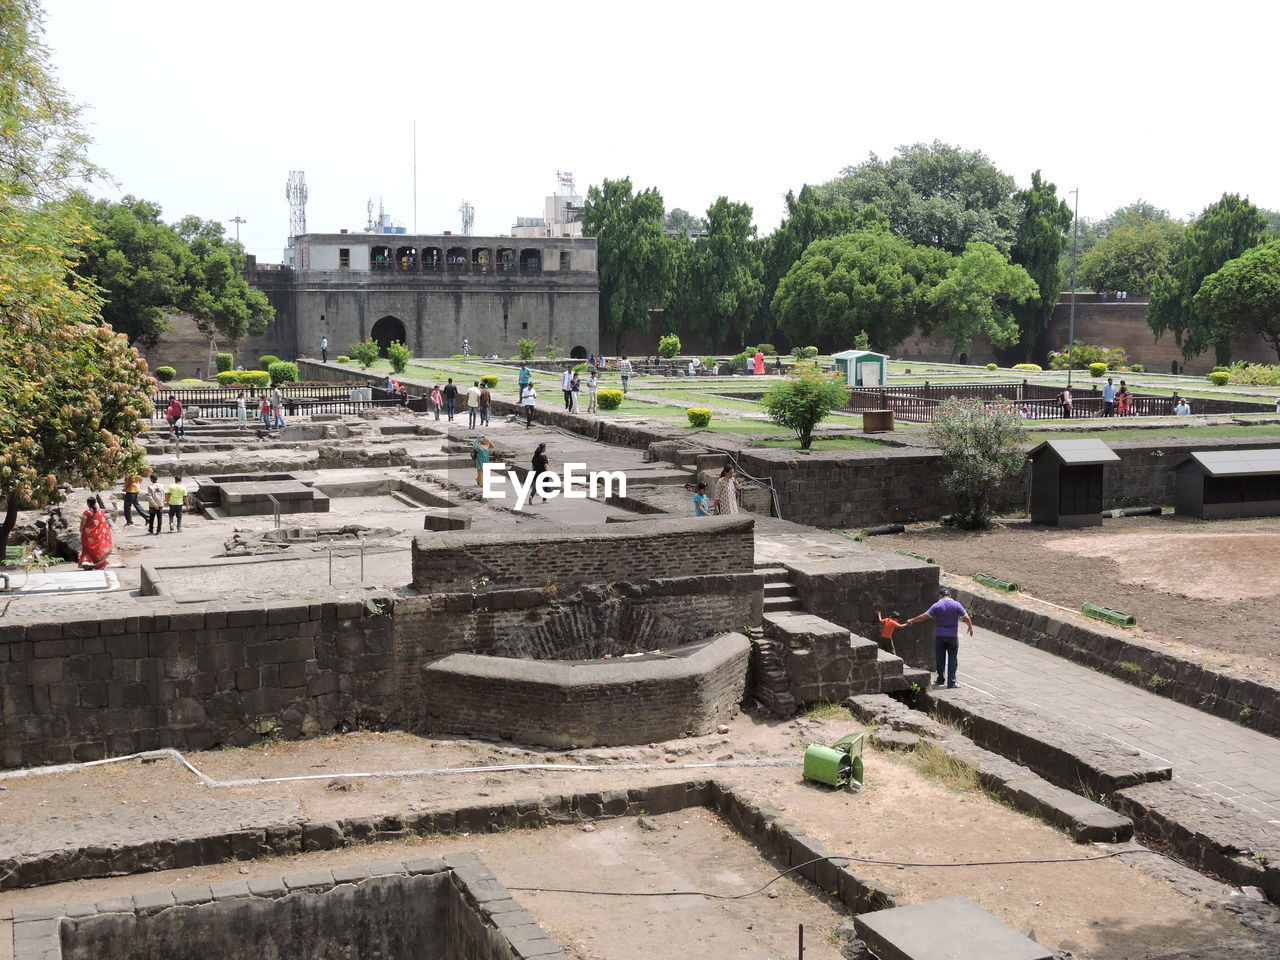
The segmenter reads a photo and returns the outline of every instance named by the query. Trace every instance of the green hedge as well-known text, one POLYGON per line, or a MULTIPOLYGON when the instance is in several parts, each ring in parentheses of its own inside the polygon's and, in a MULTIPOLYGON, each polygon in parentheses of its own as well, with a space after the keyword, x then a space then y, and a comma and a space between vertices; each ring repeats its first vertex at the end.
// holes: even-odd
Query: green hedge
POLYGON ((230 371, 234 365, 234 356, 230 353, 219 352, 215 356, 215 367, 218 372, 230 371))
POLYGON ((697 428, 704 428, 708 426, 711 421, 713 414, 712 410, 705 408, 687 408, 686 413, 689 421, 692 427, 697 428))
POLYGON ((1043 369, 1041 365, 1034 363, 1021 363, 1013 365, 1012 370, 1037 372, 1041 372, 1043 369))
POLYGON ((999 365, 993 362, 987 364, 985 368, 989 371, 996 371, 999 365))
POLYGON ((162 382, 168 382, 174 379, 177 373, 176 369, 171 366, 163 365, 155 368, 155 375, 157 379, 162 382))
POLYGON ((619 408, 623 400, 623 391, 612 389, 598 391, 597 398, 598 405, 601 410, 611 411, 619 408))
POLYGON ((1224 370, 1215 370, 1208 375, 1209 380, 1215 385, 1220 386, 1227 384, 1230 380, 1230 373, 1224 370))
POLYGON ((269 370, 272 363, 279 362, 280 358, 274 355, 264 355, 259 358, 259 368, 263 370, 269 370))
POLYGON ((351 357, 344 355, 339 355, 336 359, 339 364, 345 364, 350 363, 351 357))
POLYGON ((489 389, 492 389, 496 387, 500 378, 496 375, 483 375, 480 378, 481 385, 489 389))
POLYGON ((1105 375, 1108 369, 1107 363, 1103 362, 1095 362, 1089 364, 1088 369, 1091 377, 1096 378, 1100 378, 1105 375))
POLYGON ((298 381, 299 377, 298 368, 296 363, 284 361, 277 361, 269 366, 268 373, 273 384, 294 383, 298 381))
POLYGON ((217 374, 217 380, 220 386, 241 386, 264 389, 270 384, 270 374, 266 371, 225 371, 217 374))

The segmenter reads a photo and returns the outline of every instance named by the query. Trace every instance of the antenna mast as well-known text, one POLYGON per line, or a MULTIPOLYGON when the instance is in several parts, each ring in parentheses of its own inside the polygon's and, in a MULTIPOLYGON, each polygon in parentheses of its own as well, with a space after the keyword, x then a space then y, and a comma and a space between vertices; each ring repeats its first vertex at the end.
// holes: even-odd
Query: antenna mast
POLYGON ((308 196, 304 171, 289 171, 285 194, 290 206, 290 219, 288 241, 288 246, 293 248, 296 237, 306 233, 306 219, 305 208, 308 196))
POLYGON ((458 211, 462 219, 462 227, 461 231, 462 235, 467 236, 472 235, 474 225, 475 211, 474 206, 468 201, 464 199, 458 211))

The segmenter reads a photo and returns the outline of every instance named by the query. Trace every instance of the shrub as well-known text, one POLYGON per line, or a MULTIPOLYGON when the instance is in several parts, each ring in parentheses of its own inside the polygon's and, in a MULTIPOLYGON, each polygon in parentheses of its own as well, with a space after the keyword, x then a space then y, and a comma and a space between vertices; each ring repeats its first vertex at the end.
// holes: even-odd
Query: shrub
POLYGON ((1103 362, 1096 362, 1090 364, 1088 368, 1091 377, 1096 378, 1100 378, 1107 372, 1108 368, 1107 364, 1103 362))
POLYGON ((589 364, 585 362, 576 364, 572 368, 573 372, 580 374, 585 374, 589 372, 590 368, 589 364))
POLYGON ((854 338, 853 349, 860 350, 870 350, 870 345, 869 336, 865 330, 861 330, 854 338))
POLYGON ((706 408, 687 408, 686 413, 689 421, 692 427, 697 428, 704 428, 708 426, 712 419, 713 411, 706 408))
POLYGON ((298 381, 298 368, 296 362, 278 361, 270 365, 268 372, 272 384, 294 383, 298 381))
POLYGON ((269 371, 271 364, 279 362, 280 358, 274 355, 264 355, 259 358, 259 367, 260 369, 269 371))
POLYGON ((1280 385, 1280 365, 1254 364, 1243 362, 1237 362, 1230 368, 1230 380, 1235 383, 1274 386, 1280 385))
POLYGON ((356 360, 360 364, 362 369, 366 369, 375 363, 380 358, 380 349, 377 343, 369 338, 358 343, 354 343, 349 346, 349 356, 356 360))
POLYGON ((547 358, 554 361, 559 359, 563 355, 563 351, 560 347, 553 345, 549 345, 546 349, 546 354, 547 358))
POLYGON ((215 367, 218 372, 223 372, 230 371, 234 365, 234 356, 230 353, 219 352, 215 356, 215 367))
POLYGON ((1127 357, 1123 348, 1106 348, 1101 346, 1076 342, 1072 351, 1066 345, 1060 351, 1050 351, 1049 356, 1050 369, 1067 370, 1069 354, 1073 369, 1085 370, 1093 363, 1101 362, 1106 363, 1109 369, 1115 370, 1127 364, 1127 357))
POLYGON ((338 363, 342 364, 346 364, 350 362, 351 358, 346 355, 339 355, 336 359, 338 363))
POLYGON ((763 343, 756 346, 757 351, 766 355, 767 356, 776 355, 776 348, 773 344, 763 343))
POLYGON ((658 354, 664 358, 670 359, 678 355, 681 350, 681 341, 678 335, 672 333, 661 336, 658 342, 658 354))
POLYGON ((1012 370, 1039 372, 1043 370, 1040 364, 1033 363, 1021 363, 1013 365, 1012 370))
POLYGON ((496 375, 484 375, 479 378, 481 383, 485 388, 492 389, 496 387, 499 381, 499 377, 496 375))
POLYGON ((598 391, 597 398, 598 405, 601 410, 610 411, 618 409, 623 401, 623 391, 612 389, 598 391))
POLYGON ((403 373, 410 361, 412 356, 410 349, 404 344, 398 341, 393 341, 388 345, 387 354, 393 371, 398 374, 403 373))
POLYGON ((749 350, 745 350, 733 356, 729 362, 732 368, 742 367, 746 369, 750 363, 753 354, 749 350))
POLYGON ((714 357, 708 355, 700 358, 700 362, 701 368, 713 372, 715 372, 717 364, 714 357))
POLYGON ((1207 375, 1209 379, 1215 386, 1222 386, 1230 382, 1230 373, 1226 371, 1216 370, 1207 375))
POLYGON ((762 404, 772 420, 781 426, 794 430, 803 449, 810 449, 813 429, 834 409, 848 404, 849 392, 842 374, 822 372, 813 363, 800 363, 795 366, 785 380, 774 385, 762 398, 762 404))
POLYGON ((522 361, 531 361, 536 357, 538 348, 538 342, 536 339, 524 338, 518 339, 518 352, 517 357, 522 361))
POLYGON ((1140 363, 1132 363, 1129 368, 1131 372, 1140 373, 1145 373, 1145 366, 1140 363))
POLYGON ((1226 366, 1218 365, 1212 368, 1210 372, 1227 372, 1231 369, 1226 366))
POLYGON ((270 384, 270 374, 265 371, 225 371, 217 374, 217 380, 220 386, 243 386, 264 389, 270 384))
POLYGON ((1016 475, 1023 469, 1025 458, 1019 446, 1026 438, 1022 418, 1014 406, 1000 398, 990 405, 979 399, 959 399, 952 397, 939 404, 927 433, 930 444, 939 449, 951 472, 942 478, 942 486, 956 495, 958 506, 955 516, 957 525, 964 529, 981 529, 987 527, 994 513, 993 496, 1004 481, 1016 475))
POLYGON ((155 368, 155 375, 157 379, 162 382, 169 382, 175 378, 177 371, 172 366, 162 365, 155 368))
POLYGON ((793 349, 793 354, 800 359, 811 359, 816 358, 819 354, 819 349, 815 346, 804 346, 806 347, 793 349))
POLYGON ((986 369, 989 371, 996 371, 998 368, 998 364, 993 362, 986 364, 986 369))

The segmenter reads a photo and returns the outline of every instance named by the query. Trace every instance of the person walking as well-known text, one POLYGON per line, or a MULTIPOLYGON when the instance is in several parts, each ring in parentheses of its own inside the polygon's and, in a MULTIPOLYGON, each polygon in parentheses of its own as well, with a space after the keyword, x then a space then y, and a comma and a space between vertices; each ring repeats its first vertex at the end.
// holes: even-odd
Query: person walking
POLYGON ((763 351, 758 349, 754 356, 754 374, 763 376, 765 373, 765 359, 763 351))
POLYGON ((567 367, 562 374, 562 390, 564 402, 564 409, 567 411, 571 410, 572 405, 571 386, 573 375, 571 367, 567 367))
POLYGON ((1070 388, 1064 388, 1058 396, 1058 400, 1063 418, 1072 418, 1073 414, 1073 398, 1070 388))
POLYGON ((1116 398, 1116 411, 1119 416, 1123 417, 1130 414, 1132 405, 1132 395, 1128 389, 1126 381, 1122 379, 1120 385, 1116 398))
POLYGON ((472 458, 476 466, 476 484, 482 487, 484 467, 490 460, 494 446, 484 434, 480 434, 473 444, 472 458))
POLYGON ((264 428, 270 431, 271 427, 271 418, 270 420, 271 409, 270 402, 266 394, 260 395, 259 410, 264 428))
POLYGON ((1102 389, 1103 410, 1102 417, 1113 417, 1115 414, 1115 407, 1117 391, 1112 377, 1108 377, 1106 383, 1102 389))
POLYGON ((481 426, 488 426, 490 422, 492 401, 492 395, 488 386, 482 380, 479 398, 479 406, 481 426))
POLYGON ((580 404, 581 381, 578 373, 574 372, 570 383, 571 401, 570 412, 574 414, 579 414, 580 404))
POLYGON ((969 637, 973 635, 972 618, 961 604, 950 596, 950 590, 941 587, 938 591, 938 600, 926 611, 906 621, 902 626, 908 626, 927 619, 933 619, 935 623, 935 657, 936 675, 933 685, 955 689, 959 647, 958 626, 962 620, 966 625, 969 637))
MULTIPOLYGON (((531 459, 530 503, 532 504, 536 498, 537 482, 538 477, 547 472, 548 462, 545 443, 539 443, 534 452, 531 459)), ((545 495, 542 502, 547 503, 545 495)))
POLYGON ((532 382, 532 375, 530 370, 526 364, 522 364, 519 374, 518 385, 518 398, 523 398, 524 388, 532 382))
POLYGON ((707 492, 709 487, 706 482, 699 482, 695 484, 687 484, 685 489, 693 493, 694 517, 708 517, 712 515, 711 510, 712 506, 711 499, 707 492))
POLYGON ((899 627, 903 626, 900 613, 894 612, 887 618, 882 616, 878 609, 875 613, 881 627, 880 638, 885 641, 890 653, 896 653, 893 642, 893 634, 899 627))
POLYGON ((730 515, 739 513, 738 494, 738 488, 736 480, 736 475, 733 465, 729 464, 724 467, 717 483, 715 496, 714 511, 716 515, 730 515))
POLYGON ((465 401, 468 412, 469 422, 469 429, 475 429, 479 415, 480 389, 479 380, 473 382, 473 385, 466 390, 465 401))
POLYGON ((440 419, 443 403, 443 396, 441 392, 439 384, 434 384, 428 396, 429 400, 432 405, 436 422, 440 419))
POLYGON ((185 431, 183 421, 184 410, 183 405, 176 395, 171 393, 169 404, 166 411, 166 419, 170 426, 171 434, 175 437, 180 438, 184 436, 185 431))
POLYGON ((453 422, 455 414, 458 392, 458 388, 454 384, 452 378, 448 378, 447 382, 442 392, 445 403, 447 417, 448 421, 453 422))
POLYGON ((152 472, 146 493, 150 512, 148 516, 148 533, 152 535, 159 535, 161 531, 161 525, 163 520, 166 496, 164 488, 161 484, 157 474, 152 472))
POLYGON ((470 354, 470 346, 468 338, 464 338, 462 345, 462 351, 464 356, 469 358, 470 354))
POLYGON ((187 492, 185 487, 182 483, 182 474, 175 474, 174 483, 169 486, 166 496, 168 506, 169 528, 170 533, 174 532, 176 520, 177 532, 181 532, 182 524, 183 509, 187 500, 187 492))
POLYGON ((536 391, 532 382, 527 382, 523 389, 521 401, 524 408, 526 420, 526 429, 530 428, 536 399, 536 391))
POLYGON ((589 372, 586 384, 588 399, 587 413, 598 413, 598 408, 597 403, 598 381, 595 369, 593 367, 589 372))
POLYGON ((281 388, 278 383, 273 389, 271 395, 271 409, 273 416, 273 424, 275 429, 284 429, 287 425, 284 416, 284 411, 283 396, 281 388))
POLYGON ((143 483, 143 479, 149 468, 143 467, 140 471, 128 474, 124 480, 124 516, 126 525, 133 525, 132 512, 136 511, 141 519, 146 517, 139 500, 139 494, 143 483))
POLYGON ((242 390, 237 393, 236 404, 236 418, 237 424, 240 429, 247 429, 247 406, 244 391, 242 390))
POLYGON ((328 343, 327 336, 322 336, 320 347, 322 355, 322 362, 327 364, 327 359, 328 343))
POLYGON ((629 385, 629 381, 632 371, 632 365, 626 355, 622 355, 618 365, 624 394, 628 393, 629 385))
POLYGON ((79 565, 85 569, 99 570, 106 568, 113 545, 113 541, 110 520, 103 508, 101 497, 90 495, 87 501, 87 509, 83 512, 80 527, 80 540, 79 565))

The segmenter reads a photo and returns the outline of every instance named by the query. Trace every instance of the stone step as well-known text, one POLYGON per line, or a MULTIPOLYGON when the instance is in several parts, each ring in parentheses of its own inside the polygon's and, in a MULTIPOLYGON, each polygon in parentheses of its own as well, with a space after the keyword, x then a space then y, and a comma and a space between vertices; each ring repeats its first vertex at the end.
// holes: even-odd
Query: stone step
POLYGON ((772 613, 788 611, 794 611, 803 609, 800 598, 793 595, 786 596, 765 596, 763 604, 764 613, 772 613))
POLYGON ((795 595, 795 588, 791 583, 783 581, 765 581, 763 591, 765 597, 791 596, 795 595))
POLYGON ((790 571, 785 568, 766 564, 757 564, 755 568, 756 573, 762 575, 766 584, 781 583, 790 583, 791 576, 790 571))

